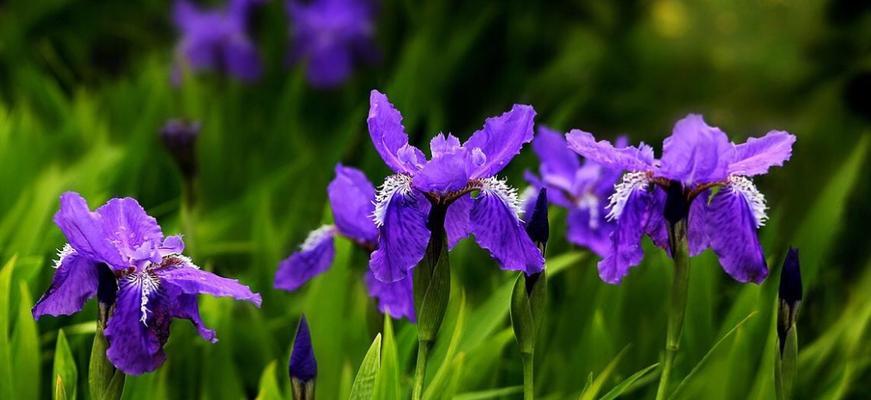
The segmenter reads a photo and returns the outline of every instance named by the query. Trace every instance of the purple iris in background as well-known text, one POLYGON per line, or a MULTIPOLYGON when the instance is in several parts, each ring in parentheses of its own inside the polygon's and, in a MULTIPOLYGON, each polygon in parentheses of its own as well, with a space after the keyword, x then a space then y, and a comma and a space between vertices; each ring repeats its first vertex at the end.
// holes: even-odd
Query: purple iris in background
MULTIPOLYGON (((326 271, 331 265, 335 254, 334 239, 337 236, 345 237, 371 253, 377 245, 378 231, 370 216, 374 211, 375 189, 363 173, 354 168, 337 165, 335 169, 336 176, 328 187, 328 195, 334 218, 334 225, 325 225, 311 232, 301 246, 299 250, 281 262, 275 276, 275 287, 283 290, 294 291, 314 277, 326 271)), ((378 301, 379 310, 395 318, 406 318, 411 321, 415 321, 412 279, 404 279, 394 282, 383 282, 375 279, 371 271, 367 270, 365 280, 370 296, 378 301)))
POLYGON ((208 70, 230 73, 242 81, 251 82, 261 75, 261 63, 255 46, 247 34, 248 18, 253 6, 262 3, 262 0, 232 0, 223 8, 203 10, 186 0, 177 0, 173 12, 173 22, 182 35, 176 49, 176 60, 172 72, 172 82, 177 85, 181 82, 183 66, 195 71, 208 70))
POLYGON ((567 134, 569 147, 583 156, 606 167, 628 171, 610 198, 608 218, 616 222, 609 253, 598 265, 601 279, 609 283, 619 283, 629 269, 642 261, 641 237, 646 233, 655 244, 671 252, 668 226, 682 220, 687 220, 686 233, 690 255, 697 255, 709 247, 716 253, 724 270, 739 282, 762 282, 769 273, 756 230, 766 222, 766 201, 748 177, 765 174, 771 166, 780 166, 790 158, 795 136, 783 131, 771 131, 761 138, 751 138, 739 145, 731 142, 720 128, 708 126, 700 115, 691 114, 676 123, 671 136, 664 140, 662 158, 657 160, 651 147, 643 144, 636 147, 617 148, 606 141, 597 142, 590 133, 574 130, 567 134))
MULTIPOLYGON (((540 160, 540 178, 531 173, 527 173, 527 179, 535 188, 548 188, 548 200, 567 210, 568 241, 574 244, 586 247, 603 257, 609 253, 611 245, 610 236, 616 224, 606 218, 608 198, 614 191, 614 185, 622 174, 622 170, 606 168, 588 159, 582 163, 578 156, 566 146, 566 141, 563 135, 546 127, 540 127, 532 145, 535 152, 540 160)), ((624 147, 627 143, 625 136, 617 139, 617 147, 624 147)))
MULTIPOLYGON (((171 322, 175 318, 188 319, 194 324, 203 338, 213 343, 217 341, 215 332, 205 327, 199 315, 197 294, 227 296, 261 305, 261 296, 235 280, 223 278, 200 269, 182 254, 184 244, 180 236, 165 237, 155 219, 148 215, 134 198, 111 199, 94 212, 90 211, 84 197, 70 191, 61 196, 61 207, 53 218, 69 242, 59 251, 53 283, 32 310, 34 317, 68 315, 80 311, 85 301, 106 290, 98 277, 108 270, 115 279, 114 305, 103 332, 108 342, 107 357, 123 373, 135 375, 155 370, 166 360, 163 347, 169 336, 171 322)), ((107 297, 101 294, 101 301, 107 297)))
POLYGON ((450 247, 469 234, 498 261, 503 269, 524 271, 528 275, 542 271, 544 260, 542 254, 528 236, 518 215, 520 207, 515 189, 495 177, 533 136, 534 109, 527 105, 514 105, 511 110, 499 116, 487 119, 483 128, 476 132, 463 144, 453 135, 440 134, 430 141, 431 159, 427 160, 421 151, 408 143, 401 116, 384 94, 373 90, 370 97, 370 109, 367 122, 373 144, 383 160, 396 173, 387 178, 378 191, 373 217, 379 229, 378 246, 370 258, 370 268, 378 280, 392 282, 406 278, 407 272, 423 259, 433 228, 440 230, 442 223, 450 247))
POLYGON ((371 0, 314 0, 306 3, 296 0, 287 0, 287 10, 291 23, 290 32, 293 43, 290 55, 291 62, 300 62, 305 64, 308 81, 314 86, 323 88, 334 87, 344 82, 351 72, 355 64, 362 60, 368 62, 374 61, 378 53, 373 41, 375 6, 371 0))

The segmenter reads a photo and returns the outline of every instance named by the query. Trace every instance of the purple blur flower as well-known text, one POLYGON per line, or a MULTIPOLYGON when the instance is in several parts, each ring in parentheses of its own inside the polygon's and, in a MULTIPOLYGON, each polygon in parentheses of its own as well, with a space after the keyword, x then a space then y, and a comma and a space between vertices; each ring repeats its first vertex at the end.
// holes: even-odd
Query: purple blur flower
MULTIPOLYGON (((328 195, 334 218, 334 224, 323 226, 311 232, 301 246, 299 250, 281 262, 275 276, 275 287, 288 291, 294 291, 314 277, 326 271, 331 266, 334 256, 334 238, 338 236, 345 237, 369 252, 373 252, 377 245, 378 230, 370 217, 374 211, 375 189, 363 173, 354 168, 337 165, 335 169, 336 176, 328 187, 328 195)), ((377 300, 380 311, 396 318, 406 318, 411 321, 415 321, 412 279, 405 279, 395 282, 385 283, 373 278, 371 271, 367 271, 364 279, 370 296, 377 300)))
POLYGON ((192 179, 196 174, 196 158, 195 145, 201 129, 201 123, 194 121, 187 121, 179 119, 172 119, 167 121, 161 130, 160 135, 164 145, 176 162, 183 175, 186 179, 192 179))
POLYGON ((487 119, 482 129, 476 132, 463 144, 453 135, 438 134, 430 143, 432 157, 428 161, 419 149, 409 144, 399 113, 382 93, 372 90, 370 98, 370 109, 367 123, 373 144, 383 160, 396 173, 387 178, 379 190, 373 217, 380 232, 378 249, 371 254, 370 267, 376 278, 386 283, 404 279, 410 270, 423 258, 433 228, 440 230, 442 221, 432 215, 444 216, 443 226, 450 247, 469 234, 498 261, 503 269, 524 271, 528 275, 542 271, 544 260, 542 254, 526 233, 518 215, 519 205, 516 190, 495 177, 533 136, 532 128, 535 111, 529 105, 514 105, 511 110, 499 116, 487 119))
POLYGON ((670 251, 669 226, 686 219, 690 255, 697 255, 709 247, 716 253, 724 270, 737 281, 761 283, 769 273, 757 235, 757 230, 767 220, 765 199, 748 177, 765 174, 771 166, 780 166, 790 158, 795 137, 784 131, 771 131, 761 138, 751 138, 741 145, 732 143, 720 128, 708 126, 700 115, 691 114, 676 123, 671 136, 664 140, 662 159, 655 159, 653 149, 643 143, 637 147, 616 148, 605 140, 597 142, 590 133, 574 130, 567 134, 569 148, 585 157, 606 167, 627 171, 609 201, 609 219, 615 220, 616 226, 611 236, 611 251, 599 263, 599 275, 605 282, 617 284, 643 257, 640 241, 646 233, 656 245, 670 251))
POLYGON ((213 343, 217 341, 215 333, 204 325, 199 315, 197 295, 227 296, 261 305, 261 296, 235 280, 223 278, 200 269, 182 254, 184 244, 180 236, 165 237, 155 219, 148 215, 134 198, 111 199, 94 212, 90 211, 84 197, 68 191, 61 196, 61 207, 53 218, 69 241, 59 252, 55 267, 56 271, 52 284, 32 310, 34 317, 68 315, 80 311, 85 301, 106 290, 106 284, 101 282, 99 269, 108 267, 114 275, 117 289, 115 296, 100 294, 101 301, 114 301, 104 332, 108 342, 107 357, 119 369, 128 374, 135 375, 156 370, 165 360, 163 346, 168 339, 171 321, 176 318, 191 320, 203 338, 213 343))
MULTIPOLYGON (((532 145, 535 152, 540 160, 540 178, 531 173, 527 173, 527 180, 535 187, 548 189, 548 200, 567 210, 567 239, 571 243, 588 248, 595 253, 603 257, 609 253, 611 245, 609 237, 616 224, 605 218, 607 199, 614 191, 614 185, 620 178, 622 171, 618 169, 609 169, 587 159, 582 164, 579 157, 566 146, 566 141, 563 135, 546 127, 540 127, 532 145)), ((627 141, 624 136, 617 139, 617 147, 624 147, 627 141)))
POLYGON ((186 0, 176 0, 173 12, 173 22, 182 35, 176 49, 176 59, 172 72, 172 80, 175 85, 180 84, 183 66, 189 68, 193 71, 209 70, 232 74, 240 80, 250 82, 260 77, 262 66, 255 46, 247 34, 248 20, 252 7, 262 2, 262 0, 230 0, 224 8, 203 10, 186 0))
POLYGON ((293 41, 293 47, 290 54, 290 61, 305 63, 308 81, 315 87, 334 87, 344 82, 352 71, 353 66, 361 60, 372 61, 378 54, 373 42, 374 30, 373 21, 376 7, 368 0, 314 0, 307 3, 296 0, 287 0, 287 10, 291 23, 291 34, 293 41))

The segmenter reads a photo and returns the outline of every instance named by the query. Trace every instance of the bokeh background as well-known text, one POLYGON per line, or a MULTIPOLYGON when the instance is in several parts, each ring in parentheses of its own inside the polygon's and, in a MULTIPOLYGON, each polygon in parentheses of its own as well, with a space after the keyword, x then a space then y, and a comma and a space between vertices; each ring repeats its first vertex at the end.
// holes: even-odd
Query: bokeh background
MULTIPOLYGON (((338 89, 316 89, 307 83, 303 67, 288 65, 288 22, 283 1, 270 0, 254 11, 251 30, 266 69, 261 79, 249 85, 216 73, 196 75, 174 88, 169 79, 178 34, 170 22, 170 1, 4 0, 0 10, 0 266, 0 345, 0 362, 10 365, 0 383, 17 399, 51 397, 57 335, 61 327, 68 340, 80 398, 87 398, 87 365, 97 309, 93 303, 77 316, 32 321, 28 309, 49 284, 54 253, 65 241, 51 220, 61 191, 80 191, 94 208, 109 197, 135 196, 168 232, 184 232, 189 255, 203 267, 238 278, 264 295, 263 309, 222 299, 202 298, 203 318, 217 330, 220 342, 213 346, 199 339, 187 321, 176 322, 167 349, 169 361, 157 372, 129 379, 123 397, 187 399, 290 398, 286 366, 292 336, 301 312, 309 318, 319 363, 318 398, 346 398, 358 366, 377 332, 384 333, 385 372, 378 380, 407 397, 417 338, 413 324, 394 320, 389 331, 367 297, 361 279, 367 256, 343 241, 334 268, 291 295, 271 288, 278 261, 292 252, 310 230, 331 218, 324 191, 337 162, 362 168, 377 185, 388 173, 369 141, 365 123, 370 89, 383 90, 402 113, 414 144, 423 145, 437 132, 451 132, 464 139, 491 116, 521 102, 535 106, 538 123, 562 130, 580 128, 609 139, 624 133, 658 147, 676 119, 696 111, 738 141, 779 128, 799 136, 790 162, 755 181, 768 200, 770 220, 760 233, 772 273, 763 285, 740 285, 722 272, 710 250, 693 260, 686 330, 675 376, 686 379, 678 398, 773 399, 776 294, 780 263, 788 245, 801 248, 805 296, 799 321, 800 362, 797 398, 870 398, 871 244, 867 230, 871 217, 871 158, 867 157, 871 117, 871 2, 849 0, 739 1, 381 1, 375 27, 380 61, 357 69, 338 89), (203 123, 197 148, 199 175, 193 209, 183 209, 181 176, 159 139, 158 131, 169 118, 186 118, 203 123)), ((657 376, 655 368, 665 337, 665 309, 671 273, 666 254, 648 244, 647 258, 620 286, 607 286, 596 277, 595 257, 564 242, 564 215, 553 209, 549 305, 536 359, 537 393, 543 399, 602 397, 622 384, 626 398, 652 398, 657 376)), ((508 319, 508 297, 514 276, 499 270, 486 253, 469 240, 451 254, 454 281, 452 302, 428 374, 429 398, 519 398, 520 361, 508 319)), ((538 168, 528 147, 503 173, 515 187, 524 187, 523 170, 538 168)))

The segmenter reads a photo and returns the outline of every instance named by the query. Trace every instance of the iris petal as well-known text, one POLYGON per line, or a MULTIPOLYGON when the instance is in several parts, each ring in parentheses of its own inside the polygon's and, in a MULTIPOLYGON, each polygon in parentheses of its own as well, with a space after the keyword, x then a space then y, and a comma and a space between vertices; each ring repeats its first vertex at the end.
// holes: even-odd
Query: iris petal
MULTIPOLYGON (((385 163, 396 173, 413 173, 418 168, 399 157, 399 151, 404 147, 413 147, 408 144, 408 137, 402 124, 402 117, 398 110, 391 104, 385 95, 373 89, 370 95, 370 106, 367 123, 371 139, 377 151, 385 163)), ((414 148, 412 153, 416 154, 421 152, 414 148)))
POLYGON ((377 229, 371 219, 371 215, 374 210, 375 188, 361 171, 354 168, 337 165, 335 169, 336 176, 330 183, 328 187, 328 195, 336 226, 343 235, 362 243, 375 243, 378 234, 377 229))
POLYGON ((720 181, 726 179, 728 166, 734 156, 734 149, 725 133, 718 128, 707 125, 701 115, 691 114, 676 123, 673 129, 672 135, 665 139, 663 146, 662 166, 659 174, 669 179, 682 182, 687 187, 695 184, 720 181))
POLYGON ((496 117, 488 118, 482 128, 474 133, 463 146, 474 155, 475 149, 479 149, 485 157, 480 163, 473 163, 473 169, 471 173, 471 179, 492 177, 504 168, 512 158, 518 154, 524 144, 530 142, 533 138, 533 123, 536 112, 530 105, 514 105, 511 110, 496 117))
POLYGON ((611 247, 607 256, 598 263, 599 276, 605 283, 616 284, 620 283, 631 267, 638 265, 643 258, 643 252, 641 246, 641 240, 645 232, 649 211, 651 199, 650 195, 643 190, 635 190, 628 197, 620 216, 616 221, 616 226, 611 236, 611 247))
POLYGON ((503 182, 496 182, 494 178, 489 188, 485 187, 474 201, 470 216, 470 226, 476 241, 481 247, 488 250, 493 258, 498 261, 502 269, 522 271, 529 275, 539 272, 544 268, 544 260, 542 254, 526 233, 525 229, 518 216, 516 195, 505 188, 503 182))
POLYGON ((398 189, 384 200, 385 204, 378 220, 381 225, 379 229, 378 248, 370 256, 370 268, 376 278, 384 282, 393 282, 406 278, 408 270, 412 268, 423 258, 431 234, 427 226, 427 218, 430 208, 430 204, 422 195, 411 190, 406 191, 398 189))
POLYGON ((466 237, 470 234, 470 224, 469 220, 473 202, 470 195, 466 194, 453 202, 448 208, 445 221, 445 229, 447 234, 449 247, 452 249, 458 242, 466 237))
POLYGON ((411 276, 408 276, 398 281, 386 283, 376 279, 374 275, 371 271, 367 271, 365 278, 365 282, 370 296, 377 300, 379 311, 397 319, 405 318, 412 322, 416 322, 416 316, 414 308, 413 285, 411 276))
POLYGON ((82 256, 98 262, 104 262, 115 268, 125 268, 129 265, 123 258, 110 239, 106 231, 100 215, 90 211, 84 198, 77 193, 67 192, 62 195, 60 201, 60 210, 54 215, 54 220, 66 237, 71 246, 82 256))
POLYGON ((143 312, 148 307, 148 303, 157 291, 146 291, 141 281, 133 279, 124 279, 120 282, 117 300, 104 331, 108 344, 107 357, 115 366, 128 375, 137 375, 156 370, 165 361, 166 357, 162 348, 168 337, 171 318, 158 309, 149 311, 147 318, 143 318, 143 312))
POLYGON ((335 228, 329 225, 311 232, 299 250, 281 262, 276 272, 274 284, 276 288, 288 291, 294 291, 316 276, 327 271, 331 265, 335 254, 334 242, 335 228))
POLYGON ((32 311, 34 318, 38 319, 43 315, 50 315, 54 316, 69 315, 80 311, 86 301, 96 295, 98 284, 97 266, 93 261, 76 253, 71 247, 66 247, 61 253, 57 268, 50 287, 36 303, 32 311))
POLYGON ((202 270, 195 266, 186 257, 180 256, 164 259, 164 268, 155 269, 154 273, 162 280, 175 285, 186 294, 205 294, 222 297, 229 297, 250 302, 259 307, 263 299, 259 294, 252 292, 250 288, 234 279, 224 278, 207 271, 202 270))
POLYGON ((766 278, 768 271, 762 248, 758 240, 756 222, 748 202, 740 192, 734 191, 731 187, 727 187, 714 196, 705 213, 707 237, 711 247, 717 255, 724 270, 735 279, 740 282, 753 282, 760 283, 766 278))
POLYGON ((792 147, 796 140, 796 137, 784 131, 771 131, 761 138, 749 138, 745 143, 735 146, 735 159, 729 166, 728 170, 730 174, 746 176, 754 176, 766 173, 770 167, 777 166, 782 166, 784 162, 790 159, 792 151, 792 147))

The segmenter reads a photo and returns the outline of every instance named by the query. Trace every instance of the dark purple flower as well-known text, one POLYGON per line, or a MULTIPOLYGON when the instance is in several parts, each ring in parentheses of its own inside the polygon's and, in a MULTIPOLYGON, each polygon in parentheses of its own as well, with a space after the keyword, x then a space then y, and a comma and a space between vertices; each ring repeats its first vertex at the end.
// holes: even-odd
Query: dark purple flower
POLYGON ((295 0, 287 0, 287 10, 291 23, 291 33, 293 44, 290 57, 293 62, 303 62, 306 66, 307 78, 312 85, 318 87, 334 87, 344 82, 351 72, 354 65, 360 60, 372 60, 377 54, 373 41, 374 31, 373 20, 375 12, 373 4, 368 0, 314 0, 308 3, 295 0))
MULTIPOLYGON (((540 169, 541 178, 527 172, 527 179, 535 187, 548 188, 548 200, 567 210, 567 241, 577 245, 586 247, 603 257, 609 253, 611 244, 609 237, 616 224, 605 218, 607 200, 614 191, 614 185, 622 174, 621 170, 607 168, 589 160, 583 162, 566 145, 566 141, 563 135, 546 127, 540 127, 532 145, 534 150, 541 162, 540 169)), ((617 139, 617 147, 624 147, 627 141, 624 136, 617 139)))
POLYGON ((32 309, 34 317, 68 315, 80 311, 85 301, 101 292, 101 301, 107 301, 106 284, 100 285, 99 268, 109 267, 116 278, 117 290, 104 332, 108 342, 107 357, 118 368, 127 374, 136 375, 155 370, 165 361, 163 346, 168 338, 171 321, 176 318, 187 319, 194 324, 203 338, 213 343, 217 341, 215 333, 203 324, 198 311, 197 294, 227 296, 261 305, 261 296, 235 280, 223 278, 200 269, 182 254, 184 244, 180 236, 165 237, 155 219, 149 216, 133 198, 112 199, 94 212, 90 211, 85 200, 78 193, 68 192, 61 196, 61 207, 53 219, 69 241, 59 252, 54 279, 50 287, 32 309))
MULTIPOLYGON (((328 195, 334 218, 334 225, 325 225, 311 232, 301 246, 299 250, 281 262, 275 276, 275 288, 294 291, 314 277, 326 271, 332 264, 334 256, 334 237, 339 236, 349 239, 370 253, 377 247, 378 230, 370 217, 374 211, 375 188, 361 171, 354 168, 337 165, 335 170, 336 176, 328 187, 328 195)), ((380 311, 396 318, 405 318, 415 321, 411 278, 395 282, 386 283, 371 279, 367 273, 365 280, 370 296, 376 299, 380 311)))
POLYGON ((304 315, 300 319, 297 329, 289 362, 289 374, 292 379, 297 379, 304 383, 313 380, 317 375, 317 362, 311 340, 310 330, 304 315))
POLYGON ((179 85, 183 67, 189 68, 193 71, 208 70, 229 73, 244 81, 253 81, 261 75, 261 64, 256 48, 247 33, 248 18, 252 7, 262 2, 261 0, 232 0, 223 8, 203 10, 186 0, 177 0, 173 12, 173 22, 182 35, 176 49, 176 59, 172 74, 173 83, 179 85))
POLYGON ((669 250, 669 223, 686 218, 690 255, 697 255, 709 247, 716 253, 724 270, 739 282, 761 282, 769 274, 756 231, 767 220, 765 199, 748 177, 765 174, 771 166, 781 166, 790 156, 795 137, 785 131, 771 131, 761 138, 751 138, 739 145, 730 142, 725 133, 718 128, 708 126, 700 115, 691 114, 676 123, 671 136, 664 140, 662 159, 655 159, 653 149, 643 143, 637 147, 617 148, 605 141, 597 142, 590 133, 574 130, 567 134, 569 147, 583 156, 608 168, 628 171, 609 200, 609 219, 615 220, 617 226, 611 236, 611 250, 599 264, 600 278, 609 283, 619 283, 628 270, 642 261, 641 237, 646 233, 658 246, 669 250))
POLYGON ((188 179, 192 178, 196 173, 195 144, 201 128, 200 122, 171 119, 165 124, 161 130, 161 138, 166 148, 173 157, 180 169, 183 175, 188 179))
POLYGON ((471 232, 479 245, 488 250, 505 270, 521 270, 530 275, 542 270, 544 261, 541 253, 525 232, 523 224, 518 216, 519 206, 516 190, 495 177, 533 136, 532 128, 535 112, 530 105, 516 105, 500 116, 487 119, 482 129, 476 132, 463 144, 453 135, 440 134, 430 141, 431 157, 428 161, 419 149, 409 144, 399 113, 382 93, 372 90, 367 122, 373 144, 383 160, 396 173, 387 178, 377 193, 374 218, 380 232, 378 249, 371 254, 370 267, 376 278, 384 282, 392 282, 406 278, 409 271, 423 258, 431 233, 427 224, 431 207, 447 207, 444 228, 451 247, 471 232))
POLYGON ((797 248, 790 248, 787 253, 781 273, 779 291, 779 300, 777 329, 781 353, 783 352, 789 330, 794 328, 803 295, 803 291, 800 267, 799 252, 797 248))

